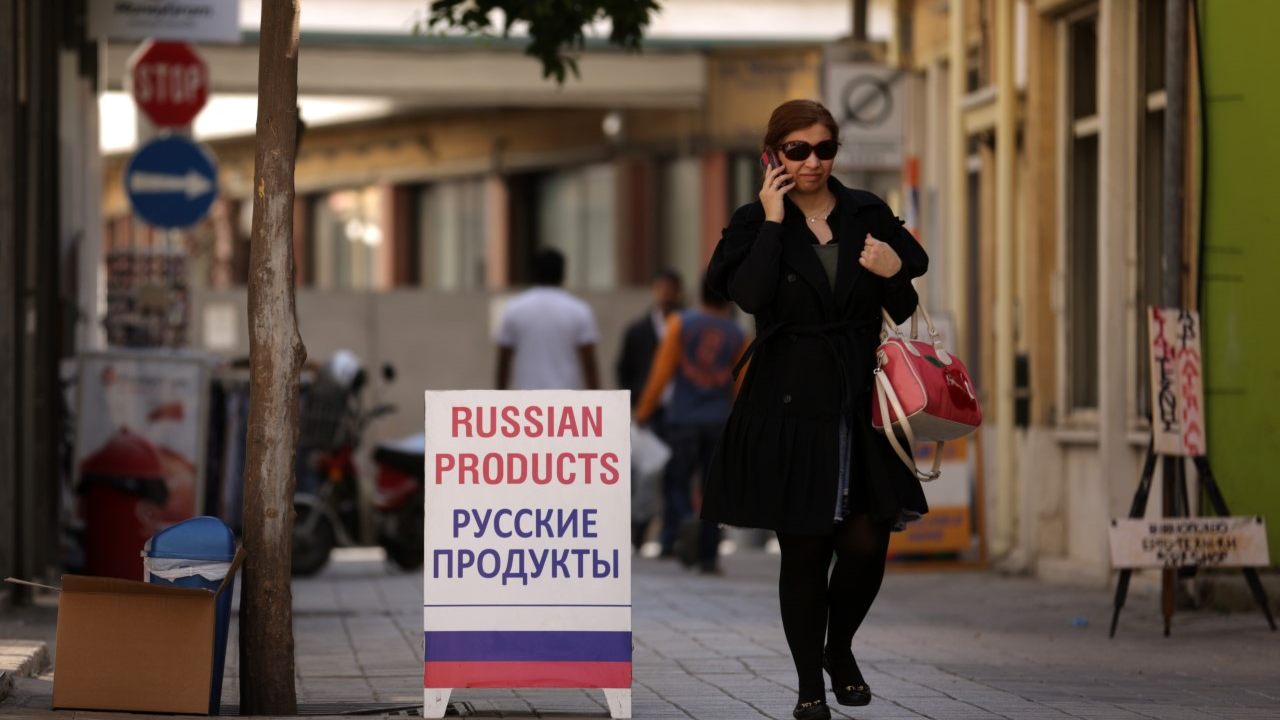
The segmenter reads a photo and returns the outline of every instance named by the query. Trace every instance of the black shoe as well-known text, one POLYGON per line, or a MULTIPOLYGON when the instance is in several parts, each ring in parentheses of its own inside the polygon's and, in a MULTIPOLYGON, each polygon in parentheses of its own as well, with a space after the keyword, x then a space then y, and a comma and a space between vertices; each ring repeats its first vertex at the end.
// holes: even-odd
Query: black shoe
POLYGON ((865 706, 870 704, 872 696, 868 685, 861 678, 861 673, 857 670, 856 661, 850 658, 854 663, 854 668, 858 677, 854 684, 838 685, 832 672, 830 655, 824 650, 823 666, 832 678, 833 685, 832 690, 837 702, 845 706, 865 706))
POLYGON ((857 685, 849 685, 842 687, 832 687, 833 693, 838 703, 847 706, 865 706, 870 704, 872 696, 868 686, 864 684, 857 685))
POLYGON ((830 710, 826 703, 823 699, 797 703, 793 711, 793 717, 797 720, 830 720, 831 716, 830 710))

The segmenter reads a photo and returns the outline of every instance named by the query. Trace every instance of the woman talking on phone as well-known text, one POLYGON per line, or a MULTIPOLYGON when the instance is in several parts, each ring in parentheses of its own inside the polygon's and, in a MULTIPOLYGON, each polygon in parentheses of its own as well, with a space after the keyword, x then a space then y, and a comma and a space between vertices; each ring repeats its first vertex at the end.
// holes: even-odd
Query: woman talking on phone
POLYGON ((702 518, 734 526, 775 530, 781 550, 779 593, 783 627, 798 675, 799 697, 793 713, 798 720, 829 719, 823 670, 828 671, 835 700, 843 705, 867 705, 872 695, 853 654, 852 640, 878 592, 884 573, 890 532, 928 511, 921 486, 870 421, 871 387, 883 307, 898 323, 913 314, 918 298, 911 281, 927 269, 927 255, 883 201, 870 192, 845 187, 830 174, 839 143, 839 128, 828 110, 816 101, 792 100, 773 110, 763 141, 763 180, 758 200, 736 210, 707 268, 709 285, 755 317, 757 338, 749 350, 746 374, 705 484, 702 518))

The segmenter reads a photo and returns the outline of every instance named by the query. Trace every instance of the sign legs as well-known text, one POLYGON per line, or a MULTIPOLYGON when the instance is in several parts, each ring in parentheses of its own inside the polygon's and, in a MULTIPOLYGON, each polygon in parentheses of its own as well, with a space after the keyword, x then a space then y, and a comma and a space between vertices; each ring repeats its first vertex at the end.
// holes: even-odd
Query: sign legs
POLYGON ((448 710, 448 701, 451 693, 451 689, 431 688, 424 688, 424 699, 423 718, 443 718, 448 710))
MULTIPOLYGON (((632 692, 630 688, 603 689, 611 717, 617 720, 629 720, 632 716, 632 692)), ((424 697, 423 718, 444 718, 448 710, 451 689, 431 688, 424 688, 424 697)))
MULTIPOLYGON (((1152 484, 1157 457, 1163 457, 1164 502, 1163 517, 1185 517, 1190 515, 1190 505, 1186 485, 1185 467, 1181 457, 1156 454, 1153 441, 1148 447, 1140 482, 1135 492, 1129 514, 1129 519, 1140 519, 1144 516, 1152 484)), ((1217 516, 1223 518, 1231 516, 1205 456, 1192 456, 1201 484, 1217 516)), ((1166 567, 1162 571, 1162 603, 1165 636, 1169 636, 1174 608, 1175 580, 1187 570, 1194 574, 1195 566, 1183 568, 1166 567)), ((1260 607, 1272 631, 1276 631, 1276 625, 1268 604, 1267 596, 1254 567, 1241 567, 1253 597, 1260 607)), ((1123 568, 1120 573, 1115 596, 1109 637, 1114 637, 1120 612, 1124 606, 1133 568, 1123 568)))
POLYGON ((611 717, 617 719, 628 719, 632 717, 632 691, 628 688, 621 688, 617 689, 603 689, 610 712, 611 717))
MULTIPOLYGON (((1220 516, 1225 517, 1230 514, 1223 496, 1212 473, 1206 457, 1202 456, 1196 456, 1194 461, 1214 510, 1220 516)), ((1271 612, 1267 596, 1255 569, 1251 567, 1241 568, 1253 597, 1263 612, 1271 630, 1276 631, 1277 627, 1271 612)))
MULTIPOLYGON (((1154 473, 1156 458, 1153 439, 1149 443, 1140 482, 1133 498, 1129 514, 1129 519, 1139 519, 1144 515, 1154 473)), ((1120 612, 1124 606, 1133 569, 1126 568, 1121 571, 1115 595, 1113 615, 1110 627, 1109 637, 1114 637, 1120 612)))

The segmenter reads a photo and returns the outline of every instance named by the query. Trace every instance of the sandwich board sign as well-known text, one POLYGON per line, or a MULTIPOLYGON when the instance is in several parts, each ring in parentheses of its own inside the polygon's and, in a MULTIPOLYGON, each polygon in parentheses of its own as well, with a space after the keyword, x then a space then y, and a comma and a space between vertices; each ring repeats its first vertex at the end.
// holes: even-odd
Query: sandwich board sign
POLYGON ((603 688, 613 718, 631 717, 630 410, 626 391, 538 391, 429 391, 425 393, 424 661, 424 717, 443 717, 453 688, 603 688))

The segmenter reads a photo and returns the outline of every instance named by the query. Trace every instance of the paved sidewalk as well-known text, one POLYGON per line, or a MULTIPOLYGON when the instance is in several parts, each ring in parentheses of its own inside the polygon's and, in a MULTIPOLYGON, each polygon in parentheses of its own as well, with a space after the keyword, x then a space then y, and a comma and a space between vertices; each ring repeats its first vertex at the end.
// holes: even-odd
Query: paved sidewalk
MULTIPOLYGON (((833 707, 837 716, 871 720, 942 719, 953 720, 1085 718, 1091 720, 1270 719, 1280 717, 1280 636, 1269 631, 1260 613, 1223 614, 1183 612, 1175 616, 1172 638, 1163 637, 1157 597, 1139 590, 1132 591, 1115 639, 1107 639, 1111 592, 1061 587, 985 572, 917 573, 892 572, 854 647, 875 698, 870 707, 833 707)), ((779 622, 776 597, 777 556, 751 552, 726 558, 726 576, 710 577, 689 573, 670 561, 634 560, 634 718, 711 720, 788 719, 795 700, 794 673, 779 622)), ((392 570, 370 551, 348 551, 317 578, 294 583, 299 712, 312 715, 417 715, 421 702, 421 579, 392 570)), ((560 720, 608 716, 602 692, 567 690, 456 690, 451 699, 463 715, 481 718, 552 718, 560 720)), ((0 716, 31 718, 101 718, 105 713, 50 711, 51 674, 16 679, 12 697, 0 703, 0 716)), ((0 615, 0 648, 18 636, 53 639, 48 612, 15 631, 14 610, 0 615)), ((223 714, 238 710, 236 628, 232 626, 223 714)))

